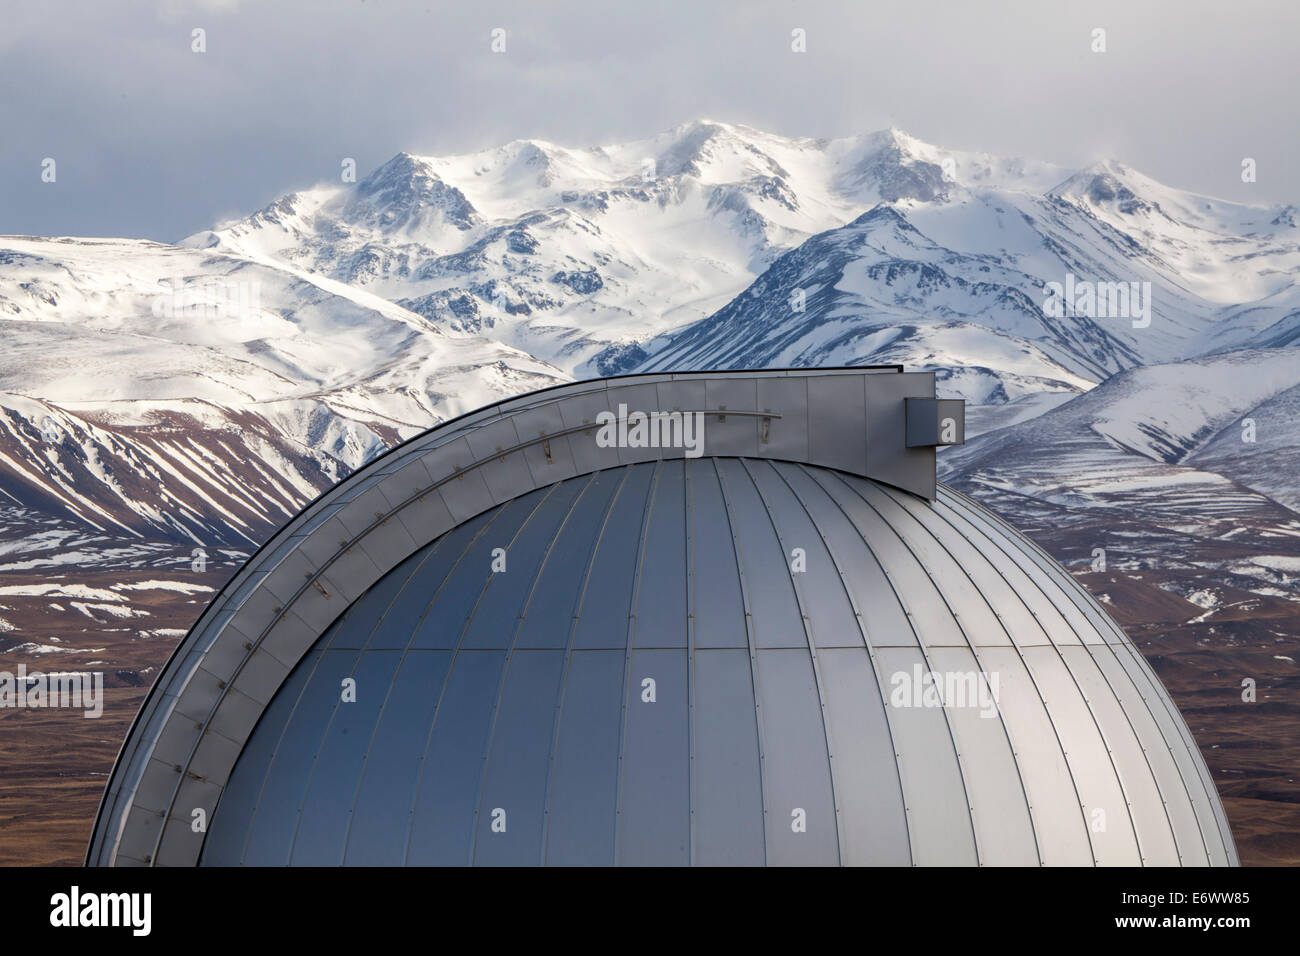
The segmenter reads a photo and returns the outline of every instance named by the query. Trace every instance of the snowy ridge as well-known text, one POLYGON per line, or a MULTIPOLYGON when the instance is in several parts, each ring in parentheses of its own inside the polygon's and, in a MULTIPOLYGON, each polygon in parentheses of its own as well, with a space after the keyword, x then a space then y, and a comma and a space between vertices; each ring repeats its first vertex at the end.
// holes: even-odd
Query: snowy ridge
POLYGON ((6 503, 66 517, 94 531, 144 539, 167 538, 205 543, 255 545, 341 476, 338 461, 287 441, 271 423, 255 415, 230 409, 198 408, 199 414, 155 409, 148 424, 115 427, 49 404, 0 394, 0 495, 6 503))
POLYGON ((0 238, 0 494, 7 500, 64 516, 81 529, 246 545, 259 542, 319 492, 399 440, 493 400, 564 380, 561 372, 518 351, 468 334, 435 328, 425 319, 375 295, 328 279, 227 255, 133 240, 14 239, 0 238))
POLYGON ((356 185, 321 186, 291 195, 246 219, 188 238, 185 244, 296 266, 371 290, 446 327, 479 333, 524 350, 579 377, 615 371, 635 360, 645 340, 705 317, 725 304, 778 256, 816 233, 847 223, 880 200, 942 200, 950 190, 943 165, 980 184, 1020 184, 1043 190, 1066 174, 1050 165, 940 150, 893 130, 840 140, 790 139, 736 124, 696 121, 641 142, 574 150, 541 141, 519 141, 473 154, 443 158, 399 155, 356 185))
POLYGON ((1027 421, 981 434, 962 447, 946 450, 940 459, 941 475, 975 494, 998 494, 1007 511, 1032 513, 1039 503, 1066 507, 1077 513, 1110 511, 1156 523, 1169 532, 1205 534, 1223 540, 1248 536, 1300 539, 1300 521, 1295 476, 1286 463, 1300 461, 1300 434, 1283 423, 1300 396, 1300 365, 1292 351, 1239 351, 1204 359, 1136 369, 1114 376, 1088 393, 1027 421))
POLYGON ((944 201, 882 203, 846 225, 826 232, 779 258, 728 306, 694 326, 648 344, 643 369, 764 364, 809 365, 891 361, 940 368, 956 366, 979 372, 979 379, 953 383, 955 393, 979 403, 1014 400, 1028 390, 1082 390, 1124 369, 1249 347, 1282 347, 1300 340, 1300 232, 1279 210, 1235 205, 1152 187, 1150 201, 1137 198, 1150 181, 1114 164, 1132 183, 1132 190, 1110 173, 1080 174, 1042 195, 1008 188, 953 188, 944 201), (1136 296, 1129 314, 1108 314, 1100 305, 1093 314, 1054 314, 1047 307, 1047 284, 1075 282, 1136 286, 1147 314, 1138 314, 1136 296), (1201 208, 1193 225, 1177 224, 1164 210, 1201 208))
MULTIPOLYGON (((700 120, 640 141, 582 149, 529 139, 457 157, 400 154, 354 183, 324 184, 293 192, 253 214, 171 245, 138 240, 0 237, 0 456, 0 491, 24 517, 45 509, 86 533, 205 538, 245 546, 317 492, 404 437, 497 399, 570 379, 636 370, 893 362, 940 371, 942 392, 970 400, 973 437, 1017 422, 1017 436, 1060 425, 1041 440, 1081 442, 1094 458, 1079 467, 1192 468, 1292 504, 1288 453, 1244 454, 1203 392, 1208 377, 1242 365, 1231 386, 1270 434, 1281 431, 1298 398, 1284 371, 1300 337, 1300 229, 1294 207, 1247 206, 1178 191, 1113 161, 1074 171, 1030 160, 948 150, 892 129, 832 141, 783 137, 745 126, 700 120), (1046 310, 1044 288, 1069 276, 1084 283, 1133 283, 1150 289, 1145 319, 1046 310), (1171 399, 1193 424, 1157 420, 1145 396, 1181 378, 1197 385, 1171 399), (1110 382, 1104 414, 1078 396, 1110 382), (267 497, 241 500, 239 482, 254 481, 267 497)), ((977 441, 949 461, 974 462, 977 441)))

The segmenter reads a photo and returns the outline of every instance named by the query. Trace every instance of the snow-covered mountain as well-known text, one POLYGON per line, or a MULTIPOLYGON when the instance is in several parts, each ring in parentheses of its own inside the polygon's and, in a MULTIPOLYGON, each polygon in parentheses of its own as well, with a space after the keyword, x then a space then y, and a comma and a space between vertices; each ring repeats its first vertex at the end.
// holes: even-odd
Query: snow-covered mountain
POLYGON ((1283 421, 1300 389, 1300 357, 1292 350, 1242 350, 1195 360, 1139 368, 1117 374, 1093 390, 1031 420, 983 434, 963 446, 947 449, 941 458, 941 469, 972 484, 985 485, 1076 508, 1106 508, 1114 495, 1128 495, 1140 489, 1151 493, 1150 510, 1174 513, 1190 509, 1203 517, 1227 508, 1284 505, 1296 511, 1289 519, 1300 532, 1300 498, 1292 470, 1289 486, 1279 485, 1276 497, 1250 485, 1235 487, 1232 473, 1275 472, 1281 479, 1300 451, 1300 431, 1283 421), (1264 460, 1276 462, 1281 468, 1264 468, 1264 460))
POLYGON ((1278 347, 1300 342, 1300 234, 1292 207, 1249 207, 1171 190, 1117 163, 1101 163, 1039 193, 1030 182, 968 186, 956 183, 930 202, 911 198, 879 204, 844 226, 823 232, 778 258, 750 287, 710 318, 649 344, 646 370, 690 367, 795 366, 893 362, 939 369, 950 392, 977 403, 1005 403, 1036 392, 1081 391, 1124 369, 1246 347, 1278 347))
POLYGON ((197 541, 257 544, 307 501, 383 449, 440 421, 503 397, 565 380, 561 372, 525 354, 474 335, 437 328, 422 317, 366 292, 321 277, 238 257, 136 240, 41 239, 9 237, 0 243, 0 500, 38 506, 86 527, 146 537, 159 534, 197 541))
POLYGON ((525 351, 580 377, 627 369, 641 360, 645 341, 697 321, 722 308, 780 255, 815 234, 848 223, 879 202, 941 201, 954 189, 953 175, 985 186, 1045 190, 1068 174, 1050 165, 939 150, 894 130, 838 140, 790 139, 735 124, 696 121, 641 142, 574 150, 541 141, 518 141, 480 153, 442 158, 400 154, 355 185, 328 185, 290 194, 248 218, 190 237, 183 244, 278 263, 287 263, 378 294, 446 328, 476 332, 525 351))
POLYGON ((1297 601, 1300 576, 1300 434, 1293 417, 1300 400, 1300 362, 1294 349, 1240 350, 1199 359, 1133 369, 1113 376, 1093 390, 1030 420, 987 432, 940 455, 941 478, 990 505, 1023 529, 1043 529, 1056 541, 1058 554, 1087 567, 1098 547, 1132 568, 1186 569, 1199 581, 1297 601))
MULTIPOLYGON (((395 441, 496 398, 582 376, 644 369, 896 362, 941 370, 943 391, 969 399, 972 436, 1014 423, 1065 422, 1093 387, 1159 363, 1195 383, 1221 354, 1287 363, 1300 336, 1300 232, 1294 207, 1247 207, 1173 190, 1113 161, 1077 172, 1038 162, 947 150, 892 130, 836 140, 788 138, 734 124, 696 121, 642 141, 580 150, 532 140, 451 158, 398 155, 357 182, 326 184, 288 194, 263 210, 171 245, 137 240, 0 238, 0 494, 23 514, 49 513, 83 531, 246 544, 257 541, 311 496, 395 441), (1136 282, 1131 315, 1051 306, 1045 287, 1112 289, 1136 282)), ((1204 466, 1293 508, 1277 457, 1252 457, 1210 436, 1194 450, 1204 466)), ((1262 427, 1281 428, 1300 394, 1292 391, 1257 411, 1262 427)))
POLYGON ((1246 206, 1174 190, 1114 161, 1075 171, 1040 162, 945 150, 893 129, 839 140, 790 139, 736 124, 696 121, 643 141, 580 150, 532 140, 452 158, 399 155, 357 183, 323 185, 288 195, 251 216, 190 237, 184 244, 300 269, 376 293, 446 329, 473 333, 522 350, 575 376, 712 364, 834 364, 887 361, 964 370, 947 384, 973 402, 1003 402, 1046 391, 1079 392, 1121 369, 1237 348, 1283 345, 1300 338, 1300 233, 1294 207, 1246 206), (1045 286, 1076 282, 1101 286, 1095 312, 1050 316, 1045 286), (1146 316, 1106 315, 1108 283, 1138 284, 1131 308, 1150 307, 1146 316))

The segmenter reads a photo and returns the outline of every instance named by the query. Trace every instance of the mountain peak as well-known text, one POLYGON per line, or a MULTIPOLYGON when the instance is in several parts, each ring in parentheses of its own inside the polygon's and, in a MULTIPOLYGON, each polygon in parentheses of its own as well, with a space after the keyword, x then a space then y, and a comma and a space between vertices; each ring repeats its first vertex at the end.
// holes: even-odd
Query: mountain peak
POLYGON ((730 130, 730 124, 705 117, 701 117, 687 121, 668 131, 672 133, 685 134, 698 130, 721 131, 730 130))
POLYGON ((447 221, 461 230, 467 229, 481 221, 476 210, 460 190, 446 183, 436 174, 430 161, 406 152, 400 152, 358 183, 352 201, 348 203, 344 216, 351 220, 364 219, 381 228, 391 228, 406 225, 427 209, 438 210, 447 221))
POLYGON ((749 151, 759 152, 729 125, 700 118, 674 128, 661 137, 666 143, 657 160, 660 173, 664 175, 701 175, 710 165, 749 151))
POLYGON ((924 144, 900 130, 893 127, 863 136, 844 158, 836 185, 846 195, 868 196, 875 194, 881 201, 892 202, 907 199, 929 202, 947 198, 952 185, 942 166, 921 155, 937 154, 937 150, 924 144))
POLYGON ((866 139, 881 148, 893 147, 906 152, 912 152, 923 143, 900 128, 895 126, 891 126, 884 129, 878 130, 867 135, 866 139))
POLYGON ((356 192, 360 195, 373 195, 397 189, 412 188, 438 179, 428 162, 406 151, 402 151, 374 170, 357 184, 356 192))
POLYGON ((1076 173, 1050 191, 1049 196, 1077 202, 1082 201, 1094 207, 1110 208, 1124 215, 1130 215, 1154 209, 1154 204, 1143 197, 1144 187, 1149 181, 1114 159, 1106 159, 1095 162, 1076 173))

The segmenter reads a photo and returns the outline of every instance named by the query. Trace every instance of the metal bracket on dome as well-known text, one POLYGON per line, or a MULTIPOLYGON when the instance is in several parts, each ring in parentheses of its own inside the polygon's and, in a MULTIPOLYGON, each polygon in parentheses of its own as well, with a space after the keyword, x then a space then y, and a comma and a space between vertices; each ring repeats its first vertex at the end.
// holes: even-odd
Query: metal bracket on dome
POLYGON ((965 421, 964 416, 964 399, 908 398, 905 402, 906 432, 906 443, 908 448, 949 446, 964 444, 965 421))

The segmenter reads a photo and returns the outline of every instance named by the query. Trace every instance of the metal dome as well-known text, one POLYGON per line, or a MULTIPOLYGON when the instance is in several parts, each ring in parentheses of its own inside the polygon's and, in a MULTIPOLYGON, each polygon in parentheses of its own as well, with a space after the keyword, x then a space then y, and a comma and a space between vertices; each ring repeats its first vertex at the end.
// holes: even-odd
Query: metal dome
POLYGON ((1221 865, 1238 861, 1214 785, 1173 702, 1123 632, 1065 570, 983 507, 933 482, 934 452, 961 410, 934 400, 932 375, 855 368, 816 372, 716 373, 601 380, 524 396, 433 430, 360 471, 292 521, 216 599, 172 658, 132 729, 106 794, 90 849, 89 863, 244 865, 560 864, 1221 865), (601 445, 601 422, 635 423, 627 408, 701 416, 703 446, 601 445))

